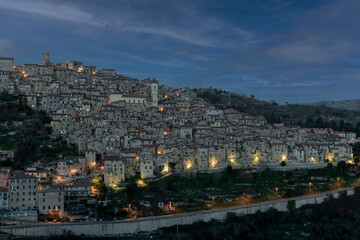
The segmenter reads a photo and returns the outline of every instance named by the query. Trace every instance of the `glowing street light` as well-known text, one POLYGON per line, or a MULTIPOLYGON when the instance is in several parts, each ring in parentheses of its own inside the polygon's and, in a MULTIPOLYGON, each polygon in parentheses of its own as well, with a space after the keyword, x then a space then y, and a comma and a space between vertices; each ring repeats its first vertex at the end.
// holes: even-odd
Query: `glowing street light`
POLYGON ((253 162, 253 164, 257 164, 259 161, 259 156, 255 156, 253 162))

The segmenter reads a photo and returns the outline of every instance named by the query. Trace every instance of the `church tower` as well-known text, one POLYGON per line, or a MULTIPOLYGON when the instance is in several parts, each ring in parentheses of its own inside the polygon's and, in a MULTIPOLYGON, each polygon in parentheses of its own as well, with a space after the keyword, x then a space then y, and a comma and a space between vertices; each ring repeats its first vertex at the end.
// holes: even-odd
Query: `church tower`
POLYGON ((49 65, 50 61, 50 56, 49 52, 45 52, 47 53, 42 53, 41 60, 41 65, 49 65))
POLYGON ((158 90, 159 86, 158 82, 154 79, 151 83, 150 88, 151 86, 151 93, 152 103, 151 105, 155 107, 159 106, 158 105, 158 90))

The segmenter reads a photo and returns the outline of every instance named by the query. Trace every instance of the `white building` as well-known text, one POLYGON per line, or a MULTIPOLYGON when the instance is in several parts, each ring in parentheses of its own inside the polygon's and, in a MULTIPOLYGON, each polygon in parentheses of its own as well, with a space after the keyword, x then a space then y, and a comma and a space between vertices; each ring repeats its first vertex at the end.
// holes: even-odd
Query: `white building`
POLYGON ((12 58, 0 58, 0 71, 13 71, 14 59, 12 58))
POLYGON ((6 188, 0 188, 0 210, 7 209, 8 209, 8 189, 6 188))
POLYGON ((119 183, 124 181, 125 179, 125 161, 119 157, 117 156, 105 156, 104 159, 104 182, 107 186, 116 187, 119 183))
POLYGON ((39 209, 39 213, 43 214, 52 213, 63 213, 64 209, 64 191, 63 191, 50 188, 49 189, 41 190, 39 193, 39 205, 38 203, 39 209))
POLYGON ((144 160, 140 161, 140 169, 141 179, 152 178, 154 175, 154 165, 152 160, 144 160))
POLYGON ((38 185, 38 179, 33 176, 22 174, 17 174, 17 175, 9 177, 9 186, 8 190, 9 196, 9 209, 32 210, 37 209, 38 185))

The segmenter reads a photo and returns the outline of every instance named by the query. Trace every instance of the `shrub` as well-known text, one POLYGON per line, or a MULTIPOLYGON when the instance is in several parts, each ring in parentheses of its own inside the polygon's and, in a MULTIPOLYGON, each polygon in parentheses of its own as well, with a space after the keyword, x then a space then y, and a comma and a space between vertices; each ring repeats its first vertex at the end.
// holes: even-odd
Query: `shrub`
POLYGON ((289 200, 287 203, 287 207, 288 211, 294 211, 296 208, 296 204, 295 200, 289 200))

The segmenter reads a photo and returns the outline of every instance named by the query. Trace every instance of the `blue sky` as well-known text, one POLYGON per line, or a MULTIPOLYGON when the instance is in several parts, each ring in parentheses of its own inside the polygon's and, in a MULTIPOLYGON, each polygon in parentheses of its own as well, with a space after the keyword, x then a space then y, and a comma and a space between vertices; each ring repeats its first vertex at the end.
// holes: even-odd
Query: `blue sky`
POLYGON ((116 1, 74 0, 0 0, 0 57, 15 57, 15 64, 40 63, 41 52, 50 52, 52 62, 64 62, 68 60, 80 60, 86 65, 95 65, 101 68, 115 68, 121 74, 142 79, 154 76, 163 84, 175 87, 217 87, 241 94, 252 95, 259 99, 296 103, 359 98, 360 54, 360 0, 321 1, 317 0, 305 1, 262 0, 236 1, 224 0, 220 1, 190 0, 120 0, 116 1))

